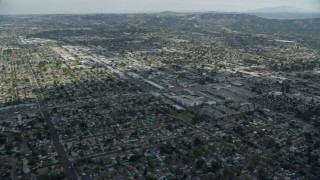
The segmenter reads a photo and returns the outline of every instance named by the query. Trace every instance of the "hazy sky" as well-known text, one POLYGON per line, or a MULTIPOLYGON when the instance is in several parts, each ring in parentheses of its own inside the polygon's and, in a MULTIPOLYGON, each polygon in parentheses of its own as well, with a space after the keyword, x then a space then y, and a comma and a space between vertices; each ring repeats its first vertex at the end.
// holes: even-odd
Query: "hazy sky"
POLYGON ((282 6, 282 5, 299 7, 300 8, 307 9, 320 12, 320 0, 0 0, 0 14, 37 14, 60 13, 114 13, 149 12, 172 11, 242 11, 266 7, 282 6))

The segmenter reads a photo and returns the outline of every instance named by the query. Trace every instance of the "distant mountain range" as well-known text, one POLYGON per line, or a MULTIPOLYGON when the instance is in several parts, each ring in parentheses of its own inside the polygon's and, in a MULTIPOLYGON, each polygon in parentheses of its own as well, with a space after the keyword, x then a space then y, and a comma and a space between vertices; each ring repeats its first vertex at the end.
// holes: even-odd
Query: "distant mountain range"
MULTIPOLYGON (((271 19, 307 19, 320 18, 320 10, 318 11, 300 8, 295 7, 291 6, 279 6, 275 7, 269 7, 251 10, 246 11, 242 12, 232 12, 235 13, 242 13, 249 14, 264 18, 271 19)), ((226 14, 233 13, 231 12, 222 12, 224 11, 219 12, 215 11, 203 12, 178 12, 167 11, 159 13, 160 16, 180 16, 189 14, 193 14, 214 13, 219 13, 226 14)))
POLYGON ((246 11, 246 13, 320 13, 320 11, 318 12, 311 10, 300 8, 295 7, 291 6, 279 6, 275 7, 270 7, 257 9, 246 11))
POLYGON ((258 9, 246 11, 245 13, 255 15, 263 18, 274 19, 305 19, 316 18, 320 18, 320 9, 319 12, 318 12, 311 10, 305 9, 289 6, 280 6, 276 7, 271 7, 258 9))

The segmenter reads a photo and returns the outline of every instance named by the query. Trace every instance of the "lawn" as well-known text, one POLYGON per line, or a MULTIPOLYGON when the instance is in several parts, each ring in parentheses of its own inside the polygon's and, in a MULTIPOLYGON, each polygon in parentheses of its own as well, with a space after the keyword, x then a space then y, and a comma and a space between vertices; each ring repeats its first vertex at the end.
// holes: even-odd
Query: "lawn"
POLYGON ((193 115, 192 115, 188 113, 181 113, 183 114, 178 114, 176 117, 179 119, 186 121, 192 121, 193 115))
POLYGON ((51 64, 46 64, 46 67, 49 68, 59 67, 61 65, 57 63, 49 63, 51 64))

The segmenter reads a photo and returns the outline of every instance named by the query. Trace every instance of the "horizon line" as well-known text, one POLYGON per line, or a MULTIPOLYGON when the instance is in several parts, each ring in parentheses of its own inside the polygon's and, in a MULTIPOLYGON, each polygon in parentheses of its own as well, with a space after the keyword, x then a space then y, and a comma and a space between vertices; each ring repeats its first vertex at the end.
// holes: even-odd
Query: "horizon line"
POLYGON ((286 11, 280 12, 282 11, 276 12, 263 12, 248 11, 250 10, 244 11, 218 11, 214 10, 202 11, 190 11, 172 11, 168 10, 166 11, 147 11, 127 12, 82 12, 84 13, 78 12, 71 12, 51 13, 11 13, 6 13, 2 14, 0 13, 1 16, 26 16, 45 15, 104 15, 102 14, 109 15, 107 14, 112 15, 141 14, 158 14, 170 12, 171 13, 218 13, 225 14, 223 13, 230 14, 247 14, 264 13, 268 13, 272 14, 277 13, 283 13, 308 14, 320 14, 320 12, 294 12, 284 12, 286 11))

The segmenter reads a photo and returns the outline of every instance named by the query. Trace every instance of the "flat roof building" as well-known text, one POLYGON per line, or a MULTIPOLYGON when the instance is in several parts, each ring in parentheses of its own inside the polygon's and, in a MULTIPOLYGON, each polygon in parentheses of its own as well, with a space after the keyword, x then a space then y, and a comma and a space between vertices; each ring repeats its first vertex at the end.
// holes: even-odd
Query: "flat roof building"
POLYGON ((197 97, 189 95, 182 95, 180 96, 173 96, 173 99, 184 106, 191 107, 200 105, 204 102, 200 100, 199 97, 197 97))

